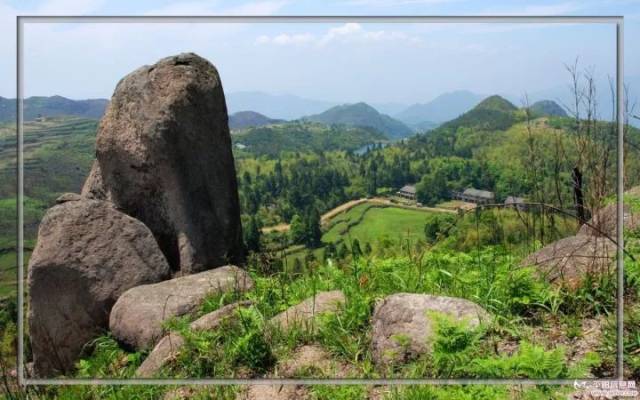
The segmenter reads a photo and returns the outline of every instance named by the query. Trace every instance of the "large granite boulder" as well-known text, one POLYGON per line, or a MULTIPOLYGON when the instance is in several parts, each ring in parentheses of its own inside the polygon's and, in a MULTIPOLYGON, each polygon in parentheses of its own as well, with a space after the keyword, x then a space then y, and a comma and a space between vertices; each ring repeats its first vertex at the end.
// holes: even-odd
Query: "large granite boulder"
POLYGON ((151 349, 164 335, 163 322, 171 318, 191 313, 198 307, 207 296, 229 292, 243 292, 253 287, 253 282, 246 271, 234 266, 225 266, 211 270, 168 280, 159 283, 134 287, 119 297, 111 312, 109 323, 109 327, 114 337, 129 347, 137 349, 151 349))
POLYGON ((430 351, 434 332, 433 313, 445 315, 457 321, 465 321, 469 327, 476 327, 482 322, 488 322, 490 318, 489 314, 478 305, 465 299, 421 294, 398 293, 389 296, 376 304, 372 318, 372 340, 371 345, 374 361, 378 367, 384 367, 391 364, 406 362, 430 351))
POLYGON ((295 327, 309 329, 314 319, 319 314, 338 311, 340 307, 345 301, 345 297, 341 290, 334 290, 336 291, 319 292, 314 296, 309 297, 300 303, 288 309, 273 317, 269 322, 271 326, 282 331, 286 331, 295 327))
POLYGON ((139 285, 157 282, 170 276, 170 269, 151 232, 143 223, 115 209, 112 204, 104 201, 76 199, 59 204, 48 210, 40 224, 37 245, 30 259, 28 276, 29 296, 28 322, 36 376, 51 377, 57 374, 69 372, 88 341, 107 329, 110 311, 119 296, 129 288, 139 285))
POLYGON ((587 274, 597 275, 613 269, 612 262, 616 254, 616 245, 607 238, 581 234, 556 241, 531 254, 522 261, 521 266, 534 266, 547 281, 569 288, 576 288, 587 274))
MULTIPOLYGON (((596 212, 588 224, 584 224, 579 230, 578 235, 602 236, 615 240, 617 236, 617 204, 609 204, 597 212, 596 212)), ((629 205, 624 205, 623 222, 624 226, 627 230, 634 231, 640 228, 640 213, 634 213, 629 205)))
MULTIPOLYGON (((161 369, 164 366, 178 355, 185 342, 184 338, 180 334, 172 332, 161 339, 136 371, 136 377, 147 378, 154 377, 161 369)), ((227 305, 217 310, 207 314, 199 318, 190 324, 190 328, 194 331, 215 330, 222 326, 227 319, 233 317, 238 309, 247 307, 251 305, 252 301, 242 301, 227 305)))
POLYGON ((237 185, 225 99, 220 78, 215 66, 192 52, 162 59, 153 65, 139 68, 122 79, 118 84, 98 129, 96 143, 96 161, 83 189, 84 196, 111 200, 126 213, 144 222, 153 233, 173 270, 189 273, 201 271, 230 263, 243 263, 244 257, 237 185))

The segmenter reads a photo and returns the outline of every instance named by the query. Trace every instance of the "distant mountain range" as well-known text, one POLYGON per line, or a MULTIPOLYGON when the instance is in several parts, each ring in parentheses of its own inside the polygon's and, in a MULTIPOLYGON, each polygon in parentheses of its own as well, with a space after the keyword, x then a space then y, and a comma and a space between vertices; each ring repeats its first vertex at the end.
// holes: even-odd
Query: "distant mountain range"
MULTIPOLYGON (((108 104, 108 100, 104 99, 73 100, 60 96, 43 97, 40 96, 36 97, 30 97, 24 100, 24 116, 25 120, 33 120, 40 116, 52 117, 65 115, 97 119, 102 117, 108 104)), ((16 100, 0 97, 0 121, 15 121, 16 117, 16 100)))
POLYGON ((321 113, 304 117, 303 119, 326 124, 334 124, 352 126, 367 127, 372 128, 382 133, 389 139, 400 139, 414 134, 413 130, 401 122, 387 115, 379 113, 376 109, 366 103, 360 102, 361 103, 339 105, 331 108, 321 113))
POLYGON ((303 116, 322 112, 335 105, 335 103, 325 101, 308 99, 292 95, 276 95, 260 92, 234 92, 226 94, 227 109, 229 113, 233 113, 241 111, 249 110, 266 115, 272 118, 290 120, 297 119, 303 116))
POLYGON ((229 115, 229 128, 233 130, 238 129, 242 129, 250 127, 258 127, 278 123, 285 122, 285 120, 279 119, 273 119, 266 116, 260 113, 252 111, 242 111, 229 115))
MULTIPOLYGON (((276 95, 260 92, 240 92, 230 93, 226 95, 231 129, 239 129, 249 126, 256 126, 307 117, 327 123, 340 123, 362 126, 385 127, 392 138, 406 136, 406 131, 400 124, 411 129, 415 132, 422 132, 430 130, 445 122, 450 121, 470 110, 486 96, 468 91, 462 90, 443 94, 428 102, 409 105, 391 102, 383 103, 370 103, 364 114, 370 113, 372 108, 383 117, 371 113, 377 121, 362 125, 362 120, 358 115, 347 116, 338 114, 345 112, 334 102, 310 99, 292 95, 276 95), (251 112, 256 114, 239 114, 242 112, 251 112)), ((109 101, 105 99, 74 100, 59 96, 41 97, 29 97, 25 101, 25 120, 33 120, 38 117, 74 116, 97 119, 102 116, 109 101)), ((560 86, 543 91, 528 93, 530 101, 535 101, 531 107, 542 115, 566 116, 564 106, 571 103, 567 88, 560 86)), ((605 84, 600 82, 598 86, 597 99, 601 118, 606 119, 611 118, 611 103, 610 94, 605 84)), ((14 99, 0 97, 0 122, 11 122, 16 120, 16 104, 14 99)), ((626 81, 631 87, 631 104, 636 100, 634 88, 640 87, 640 77, 627 77, 626 81)), ((516 95, 501 95, 514 104, 521 105, 516 95)), ((630 123, 640 127, 640 120, 631 118, 630 123)))
POLYGON ((427 122, 434 124, 438 124, 455 118, 472 108, 482 100, 485 96, 466 91, 454 91, 456 92, 445 93, 426 103, 420 103, 409 106, 404 110, 393 116, 409 126, 418 126, 427 122))

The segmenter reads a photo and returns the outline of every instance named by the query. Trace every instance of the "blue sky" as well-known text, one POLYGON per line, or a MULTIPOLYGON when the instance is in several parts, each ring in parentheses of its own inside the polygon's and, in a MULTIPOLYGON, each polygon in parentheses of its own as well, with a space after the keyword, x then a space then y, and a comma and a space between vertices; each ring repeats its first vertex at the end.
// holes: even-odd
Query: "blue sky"
MULTIPOLYGON (((566 86, 568 77, 563 65, 579 57, 582 67, 593 68, 601 82, 615 72, 615 27, 600 25, 527 25, 375 24, 342 23, 338 24, 234 24, 207 25, 113 24, 28 25, 25 29, 25 87, 27 95, 61 95, 73 98, 109 97, 117 81, 125 74, 141 65, 155 62, 159 58, 184 51, 194 51, 212 61, 218 67, 226 92, 257 91, 292 94, 304 97, 341 102, 365 101, 410 103, 427 101, 444 92, 463 89, 485 94, 555 93, 566 86)), ((596 1, 539 1, 389 0, 300 1, 289 0, 243 1, 124 1, 86 0, 0 1, 0 51, 10 56, 0 58, 0 73, 8 78, 0 81, 0 96, 15 97, 15 15, 33 14, 52 15, 461 15, 625 15, 625 76, 640 77, 640 47, 633 37, 640 37, 640 0, 596 1)))

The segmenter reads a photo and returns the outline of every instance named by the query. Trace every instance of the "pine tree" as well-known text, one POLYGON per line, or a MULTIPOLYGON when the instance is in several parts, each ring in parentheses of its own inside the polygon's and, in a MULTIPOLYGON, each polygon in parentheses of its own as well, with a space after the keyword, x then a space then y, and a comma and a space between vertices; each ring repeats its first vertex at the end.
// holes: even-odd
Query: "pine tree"
POLYGON ((297 244, 304 243, 306 235, 305 231, 306 231, 305 225, 302 219, 299 215, 295 214, 291 220, 289 233, 290 237, 292 243, 297 244))
POLYGON ((352 256, 355 260, 356 259, 362 256, 362 250, 361 250, 359 241, 356 237, 352 242, 352 249, 351 247, 352 252, 352 256))
POLYGON ((306 237, 305 244, 310 247, 318 247, 321 243, 322 232, 320 226, 320 215, 315 207, 312 207, 307 214, 306 223, 306 237))
POLYGON ((261 236, 261 225, 256 216, 255 215, 250 218, 247 225, 243 231, 244 239, 245 244, 247 249, 254 252, 259 252, 261 248, 260 242, 261 236))

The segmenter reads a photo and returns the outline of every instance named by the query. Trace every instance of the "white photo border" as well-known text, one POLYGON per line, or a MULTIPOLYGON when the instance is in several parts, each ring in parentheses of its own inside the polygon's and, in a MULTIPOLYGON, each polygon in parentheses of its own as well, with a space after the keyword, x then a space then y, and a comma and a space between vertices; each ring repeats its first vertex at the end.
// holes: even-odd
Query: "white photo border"
MULTIPOLYGON (((132 378, 128 379, 59 378, 53 379, 29 378, 25 376, 24 353, 24 270, 23 187, 24 167, 23 163, 24 81, 24 53, 23 48, 25 24, 51 23, 346 23, 350 22, 365 23, 513 23, 532 24, 565 23, 582 24, 603 24, 616 26, 616 98, 617 144, 617 206, 616 319, 616 365, 614 379, 624 380, 623 371, 624 250, 623 231, 624 117, 623 84, 624 60, 624 16, 399 16, 367 16, 363 15, 345 16, 152 16, 39 16, 23 15, 16 19, 17 126, 17 253, 18 331, 17 376, 19 385, 242 385, 246 384, 313 385, 321 384, 332 385, 477 385, 572 385, 577 381, 572 379, 551 380, 547 379, 348 379, 145 379, 132 378)), ((580 379, 580 381, 599 381, 596 379, 580 379)))

